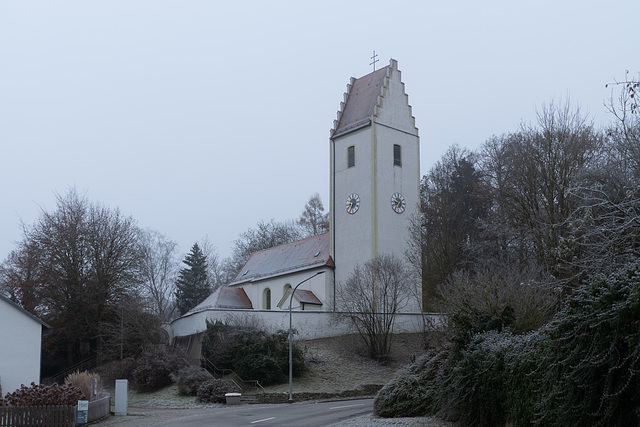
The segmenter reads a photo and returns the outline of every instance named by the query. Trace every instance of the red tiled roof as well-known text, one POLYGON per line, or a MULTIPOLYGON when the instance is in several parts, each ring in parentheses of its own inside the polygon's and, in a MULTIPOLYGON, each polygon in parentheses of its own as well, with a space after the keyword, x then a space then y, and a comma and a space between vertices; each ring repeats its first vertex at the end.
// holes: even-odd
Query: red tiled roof
POLYGON ((230 288, 226 286, 222 286, 216 290, 208 297, 194 308, 189 311, 189 313, 196 312, 206 309, 211 308, 245 309, 253 309, 252 304, 245 292, 243 288, 230 288))
POLYGON ((303 304, 307 304, 322 305, 322 302, 314 295, 312 291, 306 290, 296 289, 294 296, 299 302, 303 304))
POLYGON ((332 138, 370 124, 371 117, 374 113, 374 109, 377 104, 389 66, 380 69, 353 81, 346 102, 340 116, 340 121, 332 135, 332 138))
POLYGON ((329 234, 325 233, 254 253, 241 270, 230 286, 282 275, 317 267, 334 265, 329 253, 329 234))

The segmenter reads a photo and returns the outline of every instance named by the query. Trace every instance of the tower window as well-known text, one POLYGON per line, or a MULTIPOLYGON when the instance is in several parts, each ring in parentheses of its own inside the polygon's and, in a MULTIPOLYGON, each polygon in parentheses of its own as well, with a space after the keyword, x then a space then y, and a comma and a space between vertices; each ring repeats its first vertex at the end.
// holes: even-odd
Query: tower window
POLYGON ((393 144, 393 165, 396 166, 402 166, 401 150, 401 146, 397 144, 393 144))
POLYGON ((347 149, 347 157, 348 163, 347 167, 350 168, 355 166, 355 146, 349 146, 347 149))
POLYGON ((271 290, 268 288, 264 290, 263 297, 263 308, 269 310, 271 310, 271 290))

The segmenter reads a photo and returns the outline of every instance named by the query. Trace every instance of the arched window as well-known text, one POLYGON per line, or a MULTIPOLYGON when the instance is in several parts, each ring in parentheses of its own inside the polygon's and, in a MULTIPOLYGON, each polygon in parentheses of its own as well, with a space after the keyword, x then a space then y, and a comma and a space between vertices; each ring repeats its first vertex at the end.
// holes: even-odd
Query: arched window
POLYGON ((271 290, 268 288, 266 288, 263 293, 263 309, 271 310, 271 290))

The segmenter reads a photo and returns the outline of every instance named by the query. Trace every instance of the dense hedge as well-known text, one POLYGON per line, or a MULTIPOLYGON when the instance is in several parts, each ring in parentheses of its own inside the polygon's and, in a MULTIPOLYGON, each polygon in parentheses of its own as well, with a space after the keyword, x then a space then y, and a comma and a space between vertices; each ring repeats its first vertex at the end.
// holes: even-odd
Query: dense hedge
POLYGON ((176 373, 182 368, 187 366, 188 364, 184 356, 178 349, 163 345, 147 347, 142 355, 136 362, 136 366, 133 371, 133 375, 137 389, 142 392, 149 392, 158 390, 166 386, 171 385, 173 381, 171 375, 176 373))
POLYGON ((632 426, 640 424, 640 384, 638 380, 640 369, 640 267, 634 266, 608 277, 600 277, 581 287, 568 300, 565 306, 549 324, 528 334, 514 335, 507 331, 489 331, 476 334, 461 348, 452 344, 451 350, 424 356, 381 390, 376 398, 375 411, 380 416, 436 415, 468 425, 493 426, 510 422, 515 426, 539 425, 544 426, 588 425, 593 426, 632 426))
MULTIPOLYGON (((239 328, 219 322, 213 323, 207 322, 207 329, 204 334, 202 344, 202 354, 219 368, 231 369, 245 380, 257 380, 263 385, 269 385, 287 381, 288 376, 289 356, 288 332, 280 331, 272 334, 260 329, 252 328, 239 328)), ((292 353, 293 363, 293 375, 298 377, 305 369, 303 352, 294 344, 292 353)))
POLYGON ((171 374, 171 378, 176 384, 180 393, 181 394, 189 396, 196 396, 198 392, 198 388, 205 382, 214 378, 208 371, 201 367, 192 365, 184 367, 174 374, 171 374))

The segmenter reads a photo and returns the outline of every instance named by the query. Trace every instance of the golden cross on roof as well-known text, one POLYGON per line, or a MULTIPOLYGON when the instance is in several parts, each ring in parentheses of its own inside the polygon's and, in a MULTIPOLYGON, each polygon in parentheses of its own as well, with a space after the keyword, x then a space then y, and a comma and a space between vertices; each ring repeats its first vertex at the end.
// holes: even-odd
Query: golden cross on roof
POLYGON ((376 68, 375 64, 379 61, 377 58, 378 55, 375 53, 375 49, 373 52, 373 56, 371 57, 372 61, 369 65, 373 65, 373 70, 374 72, 376 68))

